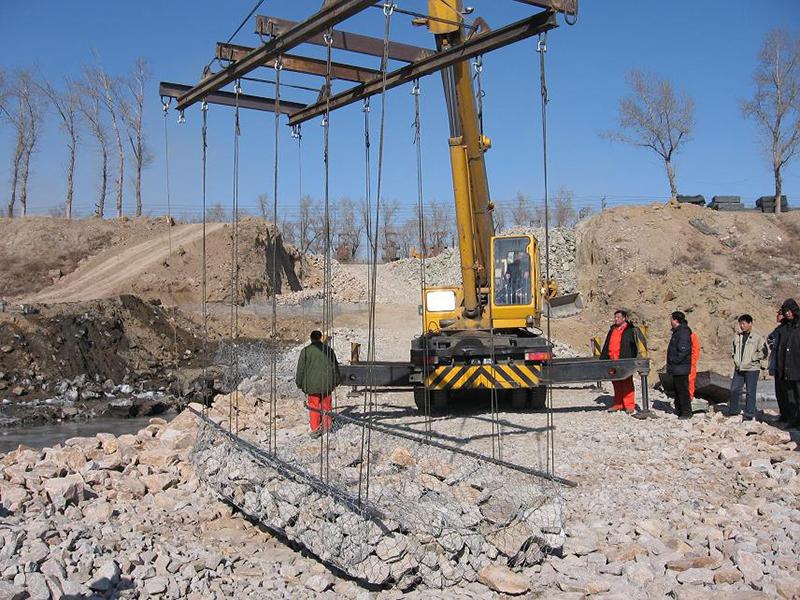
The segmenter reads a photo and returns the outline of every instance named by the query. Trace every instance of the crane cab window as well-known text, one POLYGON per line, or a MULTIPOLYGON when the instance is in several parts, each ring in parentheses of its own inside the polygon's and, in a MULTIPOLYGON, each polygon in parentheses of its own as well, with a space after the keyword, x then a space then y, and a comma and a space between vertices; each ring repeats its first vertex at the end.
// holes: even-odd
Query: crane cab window
POLYGON ((528 247, 529 239, 522 237, 517 238, 503 238, 494 240, 494 299, 495 305, 527 305, 531 303, 532 293, 531 261, 528 247))

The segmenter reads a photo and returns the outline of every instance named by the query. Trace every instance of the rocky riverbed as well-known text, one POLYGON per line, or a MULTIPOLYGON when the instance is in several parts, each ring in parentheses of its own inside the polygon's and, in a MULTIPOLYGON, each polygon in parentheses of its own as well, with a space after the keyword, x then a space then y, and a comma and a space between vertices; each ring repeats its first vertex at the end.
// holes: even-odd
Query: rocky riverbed
MULTIPOLYGON (((499 597, 500 590, 549 598, 792 598, 800 596, 800 504, 800 455, 794 434, 763 423, 724 418, 721 414, 698 415, 687 423, 659 410, 657 419, 642 421, 600 411, 608 398, 590 390, 555 390, 556 474, 576 480, 577 488, 561 488, 566 509, 566 537, 562 554, 516 572, 497 564, 474 580, 438 593, 420 586, 409 597, 499 597)), ((64 595, 125 598, 400 597, 399 590, 368 590, 248 521, 202 484, 189 458, 197 429, 196 417, 184 412, 169 423, 157 418, 135 435, 81 437, 44 451, 21 448, 0 458, 2 518, 0 525, 0 597, 60 598, 64 595)), ((538 413, 515 413, 501 410, 504 459, 525 464, 544 453, 546 416, 538 413)), ((465 411, 433 420, 432 429, 439 440, 462 439, 469 448, 489 453, 492 440, 486 414, 465 411)), ((305 415, 298 399, 282 398, 278 408, 281 442, 306 436, 305 415)), ((422 425, 406 395, 380 396, 382 420, 413 429, 422 425)), ((248 421, 254 432, 266 425, 264 406, 243 395, 239 400, 243 428, 248 421)), ((225 424, 229 415, 227 398, 219 398, 212 414, 225 424)), ((360 402, 340 396, 340 410, 360 402)), ((664 407, 666 399, 655 392, 655 406, 664 407)))

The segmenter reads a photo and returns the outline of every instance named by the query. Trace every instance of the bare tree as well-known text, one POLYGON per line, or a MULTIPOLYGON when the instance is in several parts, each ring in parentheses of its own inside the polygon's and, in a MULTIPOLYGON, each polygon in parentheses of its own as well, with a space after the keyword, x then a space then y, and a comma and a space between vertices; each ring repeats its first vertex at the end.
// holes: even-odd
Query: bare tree
POLYGON ((530 201, 525 195, 520 192, 518 192, 511 204, 511 221, 513 225, 518 227, 531 225, 533 221, 533 215, 530 208, 530 201))
POLYGON ((340 244, 346 250, 347 260, 353 260, 356 256, 360 247, 364 228, 364 220, 357 217, 355 203, 348 197, 342 197, 338 202, 336 207, 337 217, 337 231, 340 244))
POLYGON ((67 187, 63 215, 70 219, 72 215, 72 209, 74 190, 74 176, 77 148, 79 140, 80 121, 79 100, 79 92, 74 82, 65 78, 63 91, 56 90, 50 83, 45 81, 40 84, 41 91, 50 100, 61 120, 60 127, 68 137, 67 187))
POLYGON ((507 227, 507 223, 508 211, 507 207, 501 204, 495 204, 494 208, 492 212, 496 232, 501 232, 507 227))
POLYGON ((630 95, 620 100, 618 116, 619 130, 600 133, 605 138, 652 150, 664 161, 670 188, 671 200, 676 202, 677 194, 676 177, 673 158, 685 142, 690 139, 693 127, 694 102, 686 93, 676 94, 671 83, 665 79, 633 69, 628 76, 628 81, 633 91, 630 95))
POLYGON ((257 196, 257 202, 259 214, 263 219, 267 220, 272 217, 272 212, 271 205, 269 201, 269 197, 267 193, 262 193, 257 196))
POLYGON ((555 202, 555 225, 558 227, 565 227, 573 225, 575 221, 576 213, 573 200, 574 196, 573 192, 563 187, 557 191, 555 202))
MULTIPOLYGON (((125 101, 119 94, 115 95, 126 127, 128 138, 135 163, 135 170, 134 187, 136 216, 142 216, 142 170, 152 163, 153 157, 146 143, 144 131, 144 113, 145 87, 151 76, 147 61, 143 58, 138 58, 132 72, 125 81, 130 101, 125 101)), ((121 191, 118 187, 118 195, 119 211, 121 211, 121 191)), ((121 185, 121 177, 118 185, 121 185)))
POLYGON ((582 220, 586 218, 590 215, 591 215, 593 211, 592 207, 588 205, 584 205, 579 209, 578 214, 578 220, 582 220))
POLYGON ((432 255, 438 254, 447 246, 447 242, 450 237, 454 219, 443 202, 433 201, 427 209, 424 216, 425 220, 427 243, 427 250, 432 255))
POLYGON ((299 248, 302 258, 324 235, 324 222, 318 207, 315 205, 310 196, 307 195, 302 197, 299 205, 298 216, 296 222, 296 233, 299 243, 299 248))
POLYGON ((206 222, 223 222, 228 221, 226 209, 218 202, 207 208, 206 213, 206 222))
POLYGON ((31 158, 39 141, 40 123, 43 111, 43 104, 41 96, 31 77, 27 76, 26 81, 20 88, 20 93, 23 98, 27 119, 27 142, 24 153, 20 178, 20 204, 23 216, 27 215, 27 197, 31 158))
POLYGON ((782 178, 782 168, 795 157, 800 149, 800 35, 783 29, 777 28, 768 32, 758 56, 758 65, 754 73, 755 93, 752 99, 744 102, 742 106, 743 113, 757 122, 767 140, 775 184, 775 213, 781 212, 782 178))
POLYGON ((101 160, 100 171, 100 183, 95 213, 98 218, 103 218, 107 191, 108 171, 108 158, 109 144, 106 124, 103 118, 103 110, 102 91, 95 82, 86 77, 80 84, 79 109, 85 119, 90 131, 97 142, 101 160))
POLYGON ((0 110, 15 130, 15 142, 12 157, 11 180, 11 196, 7 208, 7 216, 13 217, 18 198, 23 217, 27 212, 27 191, 31 157, 39 140, 40 124, 42 109, 40 96, 29 71, 19 71, 15 76, 8 89, 0 93, 0 110))
POLYGON ((117 176, 115 184, 115 204, 117 217, 121 217, 123 213, 123 191, 125 154, 122 141, 122 136, 119 123, 121 116, 128 109, 123 107, 126 101, 117 91, 120 85, 120 81, 109 74, 100 66, 86 68, 86 76, 90 83, 97 91, 98 98, 109 117, 117 151, 118 162, 117 169, 117 176))
POLYGON ((381 231, 383 255, 384 261, 391 261, 397 259, 397 247, 396 236, 397 220, 399 209, 399 204, 397 200, 384 200, 381 206, 381 231))
POLYGON ((17 91, 20 74, 17 74, 9 88, 4 92, 0 106, 4 117, 13 126, 15 133, 15 139, 11 171, 11 194, 6 211, 7 217, 13 217, 16 203, 20 169, 26 145, 26 113, 22 99, 17 91))

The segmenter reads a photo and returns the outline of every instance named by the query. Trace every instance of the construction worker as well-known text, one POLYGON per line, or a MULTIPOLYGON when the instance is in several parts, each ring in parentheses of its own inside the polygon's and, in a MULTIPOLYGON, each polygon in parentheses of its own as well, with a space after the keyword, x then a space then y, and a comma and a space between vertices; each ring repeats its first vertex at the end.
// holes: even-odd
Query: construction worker
POLYGON ((672 333, 667 352, 667 373, 672 375, 675 393, 675 412, 680 419, 692 419, 692 414, 691 402, 689 394, 689 384, 688 380, 691 369, 691 330, 687 324, 685 314, 680 311, 673 311, 670 318, 672 333))
MULTIPOLYGON (((600 355, 600 360, 614 360, 632 358, 636 358, 638 354, 635 326, 629 321, 628 312, 622 309, 614 311, 614 321, 609 330, 600 355)), ((631 414, 635 413, 635 390, 632 376, 626 379, 612 382, 614 390, 614 403, 607 412, 615 412, 625 410, 626 413, 631 414)))
POLYGON ((761 362, 767 355, 767 348, 764 338, 752 329, 753 318, 748 314, 743 314, 738 319, 739 332, 734 338, 731 348, 731 356, 734 366, 734 371, 731 383, 729 407, 729 416, 739 415, 739 404, 743 386, 746 386, 746 400, 743 420, 752 420, 756 413, 756 395, 758 380, 761 369, 761 362))
POLYGON ((332 417, 328 414, 322 415, 321 411, 332 411, 331 394, 340 382, 339 365, 333 349, 326 343, 322 342, 322 333, 316 329, 310 333, 310 343, 303 348, 298 359, 295 381, 296 385, 307 395, 307 400, 311 433, 311 437, 316 438, 331 429, 332 423, 332 417))
POLYGON ((785 394, 786 418, 788 427, 800 427, 800 308, 794 299, 786 299, 781 308, 784 319, 784 323, 777 346, 776 369, 776 377, 780 379, 785 394))
POLYGON ((692 331, 691 338, 691 370, 689 376, 689 389, 690 399, 694 401, 695 395, 695 388, 697 372, 697 368, 701 351, 700 341, 695 331, 692 331))

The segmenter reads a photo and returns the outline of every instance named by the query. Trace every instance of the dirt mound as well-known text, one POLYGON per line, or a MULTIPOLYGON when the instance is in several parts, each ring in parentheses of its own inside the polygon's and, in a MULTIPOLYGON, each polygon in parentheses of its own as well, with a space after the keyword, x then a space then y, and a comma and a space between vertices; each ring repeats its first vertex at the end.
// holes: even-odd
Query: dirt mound
POLYGON ((700 367, 729 369, 728 349, 738 314, 748 313, 754 316, 756 330, 766 334, 774 327, 776 310, 783 298, 800 294, 797 284, 797 256, 800 245, 800 213, 792 212, 777 217, 754 212, 719 212, 688 205, 654 205, 645 207, 626 207, 607 210, 586 221, 578 229, 577 259, 580 287, 588 306, 580 316, 555 323, 556 334, 576 347, 588 347, 589 336, 605 334, 615 308, 622 307, 633 311, 637 322, 647 324, 656 367, 663 364, 669 333, 668 315, 674 310, 685 311, 690 325, 700 336, 703 348, 700 367))
POLYGON ((155 230, 162 227, 166 232, 164 219, 125 219, 117 220, 79 219, 71 220, 47 217, 25 217, 21 218, 0 218, 0 263, 3 267, 0 271, 0 297, 10 298, 32 294, 53 284, 53 280, 72 272, 86 259, 105 249, 112 248, 129 241, 148 236, 155 230))
MULTIPOLYGON (((202 302, 203 259, 203 224, 176 224, 169 228, 163 219, 156 229, 150 221, 142 222, 125 236, 118 233, 118 242, 82 262, 78 268, 49 287, 25 297, 25 301, 43 303, 76 302, 125 294, 134 294, 149 300, 157 299, 166 304, 198 304, 202 302)), ((283 289, 298 290, 302 288, 293 268, 299 254, 284 243, 265 220, 249 217, 241 220, 238 233, 240 295, 239 302, 243 304, 257 297, 270 294, 274 285, 280 293, 283 289), (272 253, 277 243, 279 278, 272 277, 272 253)), ((207 297, 210 302, 230 301, 232 266, 233 227, 225 223, 211 223, 206 226, 206 255, 207 297)))

